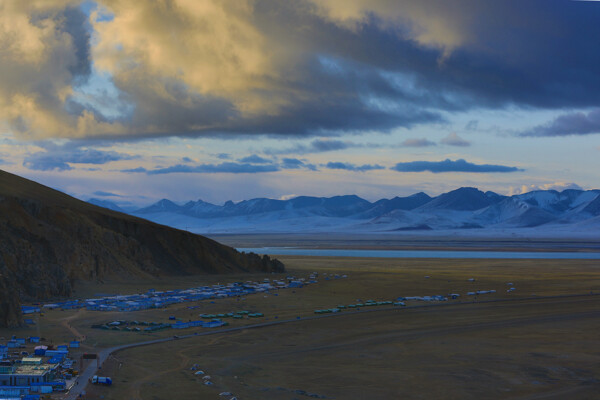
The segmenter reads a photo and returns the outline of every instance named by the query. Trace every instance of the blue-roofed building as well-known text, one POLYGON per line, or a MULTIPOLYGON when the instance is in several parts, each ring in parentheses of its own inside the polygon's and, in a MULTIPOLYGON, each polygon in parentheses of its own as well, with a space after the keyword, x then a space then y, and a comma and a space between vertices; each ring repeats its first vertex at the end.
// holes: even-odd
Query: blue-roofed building
POLYGON ((0 387, 30 386, 33 383, 49 382, 55 380, 58 366, 58 363, 52 364, 43 364, 41 358, 24 358, 20 364, 15 364, 8 366, 0 366, 0 387))
POLYGON ((20 399, 25 396, 29 394, 30 390, 29 386, 0 386, 0 399, 20 399))
POLYGON ((25 314, 29 314, 39 312, 41 311, 40 307, 36 306, 21 306, 22 313, 25 314))

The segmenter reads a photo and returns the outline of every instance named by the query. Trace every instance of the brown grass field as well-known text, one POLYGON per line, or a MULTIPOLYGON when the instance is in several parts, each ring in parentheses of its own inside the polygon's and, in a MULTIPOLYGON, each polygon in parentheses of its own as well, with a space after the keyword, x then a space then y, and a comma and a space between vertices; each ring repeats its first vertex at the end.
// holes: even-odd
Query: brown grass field
MULTIPOLYGON (((101 374, 113 377, 113 387, 89 387, 87 399, 218 399, 221 392, 231 392, 239 399, 398 399, 597 399, 600 388, 600 298, 589 293, 600 293, 600 262, 596 260, 475 260, 330 258, 281 256, 290 275, 307 276, 310 272, 347 274, 349 278, 327 280, 299 289, 280 290, 276 295, 251 295, 239 300, 234 298, 177 305, 164 309, 142 311, 129 314, 80 311, 51 311, 40 317, 37 327, 0 334, 32 335, 35 331, 57 343, 70 339, 76 334, 87 336, 82 351, 179 334, 191 334, 194 329, 178 331, 170 330, 154 334, 104 331, 89 328, 91 324, 121 319, 131 319, 166 322, 170 314, 182 319, 196 319, 199 313, 221 313, 243 309, 265 313, 264 322, 313 316, 313 310, 368 300, 391 300, 401 296, 461 293, 461 299, 442 303, 407 302, 408 307, 351 314, 347 310, 333 317, 299 320, 275 326, 172 341, 164 344, 129 349, 117 353, 104 364, 101 374), (214 386, 207 386, 189 369, 194 363, 213 378, 214 386), (498 293, 466 298, 466 291, 495 289, 498 293), (517 290, 506 294, 507 282, 513 282, 517 290), (576 294, 588 296, 544 298, 576 294), (199 309, 189 310, 188 305, 200 305, 199 309), (510 301, 486 302, 496 300, 527 299, 510 301)), ((100 293, 133 293, 153 287, 159 290, 271 277, 267 275, 241 275, 228 277, 208 276, 128 283, 107 281, 103 284, 80 286, 77 295, 85 297, 100 293)), ((230 320, 232 328, 261 320, 230 320)))

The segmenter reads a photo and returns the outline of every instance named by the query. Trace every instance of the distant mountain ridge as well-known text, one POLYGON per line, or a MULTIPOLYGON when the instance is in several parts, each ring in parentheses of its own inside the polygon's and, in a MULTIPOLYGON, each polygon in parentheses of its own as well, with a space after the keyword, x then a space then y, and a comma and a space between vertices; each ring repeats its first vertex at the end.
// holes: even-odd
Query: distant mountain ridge
POLYGON ((131 214, 167 225, 190 228, 197 232, 285 232, 338 231, 373 232, 422 230, 508 228, 530 228, 544 226, 552 228, 574 225, 587 221, 586 229, 594 229, 597 223, 591 219, 600 215, 600 190, 540 190, 517 195, 507 196, 471 187, 464 187, 433 197, 421 192, 405 197, 397 197, 370 202, 355 195, 324 197, 301 196, 286 200, 258 198, 236 202, 229 201, 220 206, 199 200, 180 205, 166 199, 132 212, 131 214))

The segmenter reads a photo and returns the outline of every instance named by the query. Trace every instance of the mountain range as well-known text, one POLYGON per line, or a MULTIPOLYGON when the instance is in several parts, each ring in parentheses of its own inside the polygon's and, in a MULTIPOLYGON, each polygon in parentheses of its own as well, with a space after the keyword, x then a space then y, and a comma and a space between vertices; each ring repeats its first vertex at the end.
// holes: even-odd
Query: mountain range
MULTIPOLYGON (((544 231, 600 232, 600 190, 543 190, 510 196, 501 195, 490 191, 484 192, 476 188, 464 187, 433 197, 421 192, 407 197, 397 197, 370 202, 355 195, 324 197, 301 196, 286 200, 259 198, 237 202, 228 201, 222 205, 216 205, 200 200, 179 204, 165 198, 147 207, 134 210, 130 214, 163 224, 197 232, 211 233, 278 232, 356 232, 360 233, 377 232, 462 230, 497 230, 533 228, 544 231)), ((119 205, 104 200, 95 204, 117 210, 119 205)))

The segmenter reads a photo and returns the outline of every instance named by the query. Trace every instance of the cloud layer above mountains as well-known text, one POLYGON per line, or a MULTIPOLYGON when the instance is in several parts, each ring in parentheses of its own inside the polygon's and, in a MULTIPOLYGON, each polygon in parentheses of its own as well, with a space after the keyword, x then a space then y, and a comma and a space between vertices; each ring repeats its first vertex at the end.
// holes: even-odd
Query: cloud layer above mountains
MULTIPOLYGON (((474 0, 444 1, 440 0, 412 1, 364 0, 283 2, 271 0, 140 1, 110 0, 83 3, 73 0, 5 0, 0 5, 0 122, 21 138, 140 137, 265 134, 292 136, 384 131, 446 120, 446 112, 502 108, 507 106, 553 110, 596 107, 600 102, 600 53, 596 52, 600 9, 589 2, 570 2, 554 0, 483 2, 474 0)), ((569 115, 528 133, 533 136, 597 132, 594 113, 569 115)))

